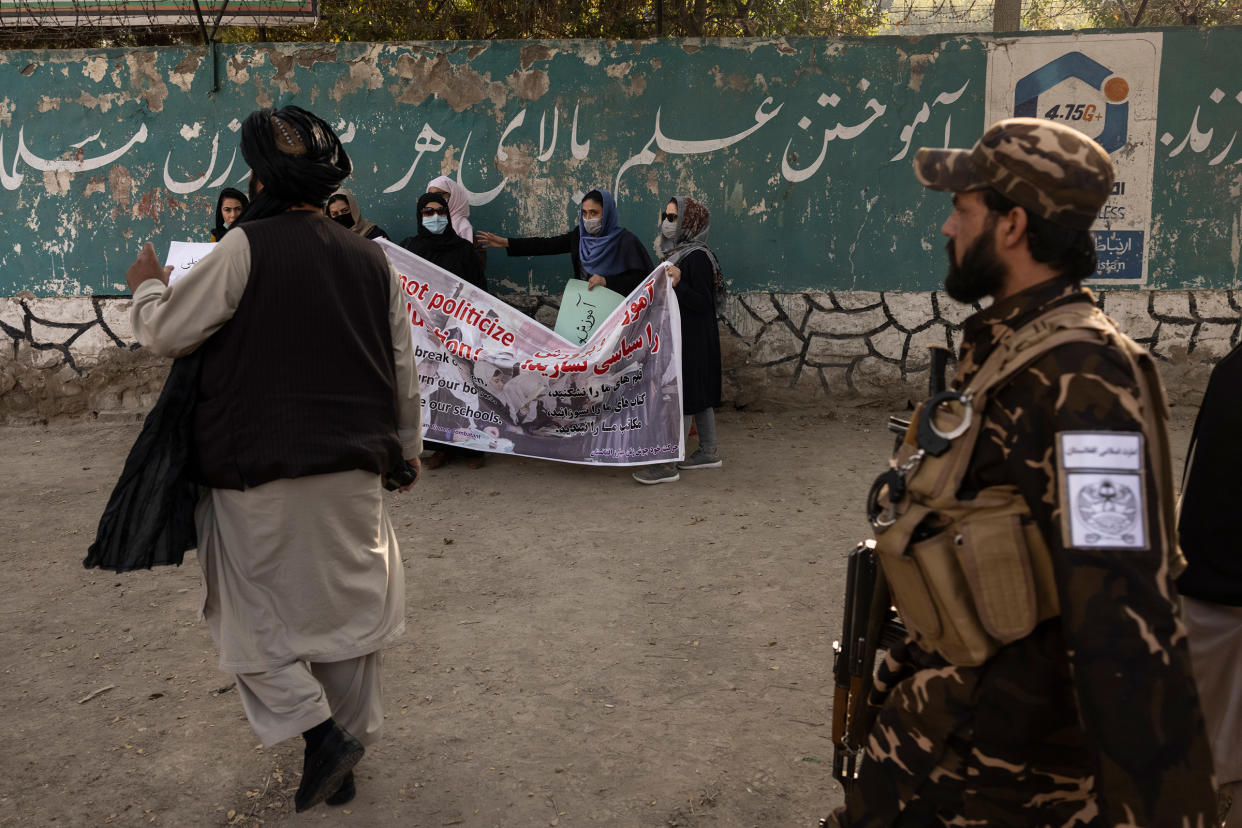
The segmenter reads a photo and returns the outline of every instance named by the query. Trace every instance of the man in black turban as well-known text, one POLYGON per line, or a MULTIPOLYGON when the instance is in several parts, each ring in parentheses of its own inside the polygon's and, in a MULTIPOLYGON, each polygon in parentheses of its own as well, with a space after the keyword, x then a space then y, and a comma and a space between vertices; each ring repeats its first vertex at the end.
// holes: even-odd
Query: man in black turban
POLYGON ((421 446, 418 386, 402 289, 380 248, 326 218, 321 208, 351 170, 350 160, 331 128, 313 113, 291 106, 254 112, 243 122, 241 150, 253 173, 256 197, 217 247, 171 289, 149 243, 126 275, 134 295, 131 318, 138 342, 165 356, 178 357, 197 351, 202 361, 192 438, 193 470, 203 492, 195 515, 199 559, 205 574, 204 614, 220 653, 220 668, 235 675, 245 714, 266 746, 302 734, 307 744, 296 809, 348 802, 354 795, 353 767, 380 733, 383 717, 380 684, 380 652, 404 630, 404 580, 398 544, 382 500, 385 474, 418 469, 421 446))
POLYGON ((253 173, 256 195, 240 221, 268 218, 305 203, 321 209, 329 197, 352 172, 352 164, 338 137, 327 123, 308 111, 296 106, 288 106, 279 110, 265 109, 253 112, 243 122, 241 130, 241 153, 253 173))

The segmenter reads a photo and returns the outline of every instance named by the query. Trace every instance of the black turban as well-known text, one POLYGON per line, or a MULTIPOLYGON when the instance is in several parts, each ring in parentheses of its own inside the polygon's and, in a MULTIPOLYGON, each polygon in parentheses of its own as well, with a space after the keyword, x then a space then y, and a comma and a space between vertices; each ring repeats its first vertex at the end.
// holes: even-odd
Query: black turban
POLYGON ((276 110, 268 108, 253 112, 243 122, 241 130, 241 152, 253 175, 263 184, 263 190, 254 197, 238 222, 252 221, 281 213, 293 206, 306 203, 322 208, 330 196, 352 171, 352 164, 338 137, 327 123, 307 110, 292 105, 276 110))

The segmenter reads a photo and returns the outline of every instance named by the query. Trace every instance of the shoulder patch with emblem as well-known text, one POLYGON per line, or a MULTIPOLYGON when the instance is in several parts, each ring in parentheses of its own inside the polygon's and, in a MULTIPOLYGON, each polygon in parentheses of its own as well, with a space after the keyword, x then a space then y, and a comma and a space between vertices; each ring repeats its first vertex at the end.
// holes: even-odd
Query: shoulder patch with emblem
POLYGON ((1145 480, 1145 444, 1142 432, 1096 431, 1071 431, 1057 433, 1058 483, 1061 499, 1063 542, 1067 548, 1091 549, 1115 548, 1150 549, 1147 524, 1145 480))

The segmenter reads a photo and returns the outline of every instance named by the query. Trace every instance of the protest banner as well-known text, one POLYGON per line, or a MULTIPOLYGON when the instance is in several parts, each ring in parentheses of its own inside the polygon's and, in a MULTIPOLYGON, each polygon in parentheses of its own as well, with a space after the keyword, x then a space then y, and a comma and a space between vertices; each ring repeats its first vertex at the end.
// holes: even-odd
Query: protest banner
POLYGON ((513 307, 388 241, 378 240, 401 279, 410 321, 420 384, 425 439, 472 449, 575 463, 631 466, 683 459, 680 317, 675 293, 661 264, 596 327, 584 345, 574 344, 513 307))

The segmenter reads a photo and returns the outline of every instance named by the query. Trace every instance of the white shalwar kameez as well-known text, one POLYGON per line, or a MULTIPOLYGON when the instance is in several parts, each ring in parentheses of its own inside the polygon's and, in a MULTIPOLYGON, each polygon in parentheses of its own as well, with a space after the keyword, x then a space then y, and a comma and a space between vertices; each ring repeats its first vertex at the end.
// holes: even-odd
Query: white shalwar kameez
MULTIPOLYGON (((246 490, 204 489, 195 514, 205 586, 203 613, 220 654, 220 669, 235 674, 244 710, 265 746, 274 745, 332 717, 364 745, 378 738, 382 724, 380 652, 404 630, 404 575, 396 536, 384 508, 380 476, 356 470, 272 481, 246 490)), ((137 340, 160 355, 176 357, 193 351, 232 317, 244 292, 250 269, 250 247, 244 232, 232 231, 184 277, 168 287, 149 279, 136 289, 130 317, 137 340)), ((421 450, 419 395, 404 295, 394 272, 389 311, 398 393, 398 435, 406 458, 416 457, 421 450)))

